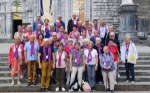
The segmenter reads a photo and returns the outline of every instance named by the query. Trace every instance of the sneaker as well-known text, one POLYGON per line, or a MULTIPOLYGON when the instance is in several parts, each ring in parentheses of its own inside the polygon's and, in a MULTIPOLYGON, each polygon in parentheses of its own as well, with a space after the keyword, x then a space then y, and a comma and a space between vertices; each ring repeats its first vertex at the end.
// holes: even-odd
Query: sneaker
POLYGON ((78 92, 81 92, 81 89, 79 89, 78 92))
POLYGON ((117 82, 115 80, 114 84, 117 85, 117 82))
POLYGON ((127 79, 125 83, 129 83, 129 79, 128 81, 127 79))
POLYGON ((107 92, 111 90, 108 88, 109 89, 106 89, 102 92, 107 92))
POLYGON ((68 85, 70 81, 68 79, 66 83, 68 85))
POLYGON ((134 84, 136 82, 132 81, 131 84, 134 84))
POLYGON ((64 92, 65 90, 65 88, 60 89, 64 92))
POLYGON ((110 90, 111 93, 114 93, 114 90, 110 90))
POLYGON ((21 83, 22 82, 18 81, 18 85, 21 85, 21 83))
POLYGON ((14 85, 14 81, 13 82, 12 80, 11 85, 14 85))
POLYGON ((119 79, 121 77, 119 73, 118 76, 119 79))
POLYGON ((50 89, 46 88, 44 90, 45 92, 49 92, 47 91, 50 89))
POLYGON ((58 86, 55 90, 57 93, 59 90, 58 86))
POLYGON ((73 92, 74 91, 71 87, 71 89, 69 89, 69 92, 73 92))

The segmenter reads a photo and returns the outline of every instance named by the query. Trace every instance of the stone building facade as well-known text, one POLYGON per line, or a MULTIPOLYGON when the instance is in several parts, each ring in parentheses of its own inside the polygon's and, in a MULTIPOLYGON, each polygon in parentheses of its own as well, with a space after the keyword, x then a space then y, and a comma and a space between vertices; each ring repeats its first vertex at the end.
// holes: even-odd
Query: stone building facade
MULTIPOLYGON (((116 30, 118 30, 120 26, 120 21, 119 16, 120 18, 119 9, 121 4, 121 0, 83 0, 84 2, 84 18, 89 18, 89 19, 91 23, 93 19, 98 19, 99 21, 103 19, 106 20, 107 25, 114 25, 116 30)), ((11 7, 12 3, 16 0, 0 0, 0 24, 1 22, 0 31, 0 39, 11 39, 15 31, 12 30, 14 30, 13 25, 14 27, 13 16, 14 12, 11 11, 11 7)), ((137 31, 145 31, 150 32, 150 10, 149 12, 150 6, 150 0, 134 0, 132 1, 136 4, 138 3, 139 5, 136 17, 137 17, 137 31)), ((66 26, 68 22, 68 21, 71 17, 71 16, 74 11, 73 4, 75 0, 57 0, 52 0, 52 12, 53 20, 52 24, 57 18, 57 15, 62 15, 63 21, 65 21, 66 26)), ((36 19, 36 15, 39 15, 40 13, 40 0, 18 0, 21 2, 22 6, 22 11, 20 12, 18 12, 22 14, 22 23, 28 23, 32 24, 35 19, 36 19)), ((80 1, 78 0, 76 0, 76 1, 80 1)))

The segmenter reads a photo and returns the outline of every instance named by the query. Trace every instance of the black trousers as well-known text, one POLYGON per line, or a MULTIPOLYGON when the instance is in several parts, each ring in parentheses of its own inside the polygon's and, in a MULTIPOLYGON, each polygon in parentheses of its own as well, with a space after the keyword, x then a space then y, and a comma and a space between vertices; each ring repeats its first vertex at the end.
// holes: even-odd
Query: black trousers
POLYGON ((130 80, 130 73, 132 78, 131 79, 133 82, 135 78, 134 71, 134 64, 128 63, 127 64, 127 60, 126 59, 125 66, 126 74, 127 80, 130 80))
POLYGON ((95 78, 96 83, 101 82, 103 83, 103 77, 101 71, 101 67, 98 61, 98 67, 96 73, 96 80, 95 78))

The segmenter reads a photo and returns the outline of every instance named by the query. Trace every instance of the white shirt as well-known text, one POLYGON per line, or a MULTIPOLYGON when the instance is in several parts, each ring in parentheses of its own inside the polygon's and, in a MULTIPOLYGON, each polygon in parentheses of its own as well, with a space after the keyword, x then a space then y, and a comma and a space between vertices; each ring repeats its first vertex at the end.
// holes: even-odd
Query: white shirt
MULTIPOLYGON (((18 53, 19 59, 22 59, 22 54, 21 53, 22 51, 20 45, 18 48, 18 53)), ((14 44, 14 54, 16 50, 16 46, 14 44)))
POLYGON ((86 60, 86 64, 89 65, 95 65, 96 63, 96 56, 98 56, 98 54, 96 50, 94 49, 92 49, 91 53, 92 57, 92 61, 91 62, 87 62, 88 54, 89 54, 89 50, 87 48, 84 52, 84 53, 86 60))
POLYGON ((100 38, 104 38, 107 30, 108 33, 109 31, 107 26, 105 26, 101 27, 103 26, 101 26, 99 27, 100 31, 100 38))

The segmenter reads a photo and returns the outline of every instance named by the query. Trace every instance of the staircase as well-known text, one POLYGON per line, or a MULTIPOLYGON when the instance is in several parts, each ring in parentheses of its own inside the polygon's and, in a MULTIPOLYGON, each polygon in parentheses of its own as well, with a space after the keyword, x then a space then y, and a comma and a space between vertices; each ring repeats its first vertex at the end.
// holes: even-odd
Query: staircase
MULTIPOLYGON (((120 64, 120 73, 121 77, 117 79, 118 84, 115 86, 115 90, 118 91, 150 91, 150 53, 139 53, 139 58, 137 64, 135 66, 135 84, 133 85, 131 85, 131 83, 126 84, 124 83, 126 79, 125 74, 125 69, 123 64, 120 64)), ((28 87, 26 82, 28 81, 25 79, 21 79, 22 84, 21 85, 17 85, 17 84, 13 86, 10 85, 11 81, 11 74, 10 76, 11 70, 8 65, 7 58, 7 54, 0 54, 0 92, 37 92, 40 88, 40 79, 38 79, 38 84, 35 86, 30 86, 28 87)), ((99 91, 103 91, 104 89, 104 87, 101 83, 100 85, 96 85, 96 89, 99 91)), ((55 88, 55 85, 50 85, 50 88, 53 92, 55 88)), ((15 79, 15 84, 17 80, 17 76, 15 79)), ((67 90, 68 88, 70 86, 67 86, 67 90)))

